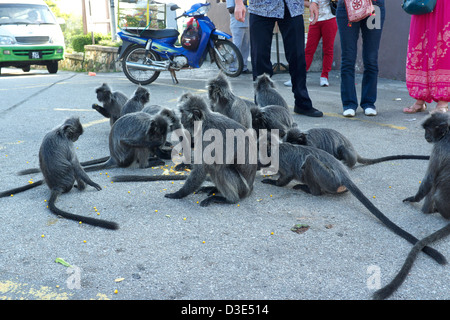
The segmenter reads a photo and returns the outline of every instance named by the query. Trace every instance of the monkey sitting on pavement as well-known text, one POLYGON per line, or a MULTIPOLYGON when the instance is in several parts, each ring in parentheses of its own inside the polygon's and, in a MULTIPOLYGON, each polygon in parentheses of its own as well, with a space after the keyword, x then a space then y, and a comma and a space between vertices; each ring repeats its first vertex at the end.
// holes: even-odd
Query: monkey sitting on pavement
MULTIPOLYGON (((231 163, 228 158, 230 156, 229 152, 224 152, 221 158, 210 163, 203 159, 201 163, 194 163, 193 168, 182 188, 176 192, 164 195, 169 198, 176 199, 183 198, 196 191, 201 187, 203 183, 208 177, 214 185, 212 190, 217 190, 217 195, 210 195, 199 204, 202 206, 207 206, 212 203, 237 203, 239 200, 249 196, 252 191, 257 169, 256 159, 253 165, 250 160, 249 139, 245 139, 245 150, 237 150, 236 136, 232 136, 234 145, 231 163), (243 161, 239 161, 239 156, 244 156, 243 161)), ((223 140, 222 146, 227 145, 227 130, 240 131, 243 135, 247 128, 235 121, 219 113, 210 110, 203 98, 187 93, 180 96, 178 104, 181 115, 181 122, 184 128, 189 132, 192 137, 196 134, 195 129, 195 122, 201 121, 201 131, 202 137, 209 129, 213 129, 220 133, 223 140)), ((210 144, 203 140, 202 147, 203 155, 206 149, 211 147, 211 143, 218 142, 213 140, 210 144)))
MULTIPOLYGON (((73 214, 62 210, 56 207, 55 202, 60 194, 69 192, 76 182, 77 189, 84 190, 87 184, 95 188, 99 191, 102 189, 99 185, 91 180, 81 166, 78 160, 73 143, 78 140, 79 136, 83 133, 83 128, 78 118, 73 117, 68 119, 60 126, 46 134, 41 145, 39 152, 39 161, 40 169, 43 174, 45 182, 49 188, 51 192, 50 198, 48 204, 49 209, 55 214, 71 220, 80 221, 91 225, 109 229, 118 229, 118 225, 113 222, 73 214)), ((0 193, 0 197, 41 185, 44 181, 40 180, 32 184, 26 189, 21 190, 15 189, 0 193)))
MULTIPOLYGON (((330 154, 322 150, 312 147, 292 144, 287 142, 279 143, 279 177, 277 180, 267 179, 262 180, 263 183, 270 184, 282 187, 294 180, 298 180, 301 184, 294 187, 294 189, 300 189, 315 196, 327 193, 334 194, 341 193, 348 190, 374 215, 392 231, 413 244, 419 240, 415 237, 399 227, 389 219, 376 207, 364 195, 357 186, 353 183, 345 166, 330 154)), ((434 259, 439 263, 443 264, 447 260, 438 252, 431 247, 426 247, 422 250, 434 259)))
POLYGON ((332 155, 337 159, 341 161, 350 168, 353 168, 357 162, 367 165, 375 164, 386 161, 407 159, 428 160, 430 156, 422 155, 396 155, 383 157, 372 159, 361 157, 357 152, 349 139, 339 132, 333 129, 327 128, 312 128, 305 132, 301 132, 298 128, 288 130, 284 141, 294 144, 316 147, 317 148, 325 151, 332 155))
MULTIPOLYGON (((115 167, 128 167, 132 165, 134 161, 125 160, 125 158, 130 157, 139 162, 140 167, 143 168, 165 164, 162 159, 170 160, 172 151, 170 143, 166 141, 167 133, 164 128, 167 126, 169 132, 180 128, 181 126, 178 116, 172 110, 158 106, 153 106, 144 112, 133 113, 115 127, 112 126, 109 139, 111 156, 104 157, 83 162, 81 164, 87 171, 91 171, 115 167), (132 139, 136 139, 144 143, 145 140, 152 140, 155 146, 149 149, 148 147, 141 149, 136 145, 133 148, 131 145, 127 146, 119 140, 128 138, 132 139), (143 160, 147 156, 152 156, 147 162, 143 160), (151 132, 149 132, 152 121, 154 121, 151 132), (146 135, 150 133, 151 137, 146 135)), ((41 172, 39 168, 32 168, 19 171, 17 175, 24 175, 41 172)))
POLYGON ((252 118, 249 103, 234 94, 231 89, 231 86, 225 75, 221 72, 219 72, 218 76, 208 81, 206 87, 208 91, 208 95, 211 105, 211 110, 222 114, 238 122, 246 128, 251 128, 252 124, 252 118))
POLYGON ((258 106, 263 107, 270 105, 279 105, 289 110, 287 103, 280 93, 276 89, 275 84, 267 74, 262 74, 255 79, 254 85, 255 97, 255 101, 258 106))
POLYGON ((85 167, 86 172, 116 167, 128 167, 137 163, 142 168, 166 164, 161 158, 171 157, 167 153, 162 151, 161 147, 165 145, 168 133, 171 128, 176 129, 180 127, 179 120, 170 109, 164 109, 154 116, 145 112, 135 112, 127 114, 119 118, 110 130, 109 141, 110 157, 105 163, 97 165, 85 167))
POLYGON ((91 107, 105 117, 110 119, 110 125, 112 126, 116 120, 120 117, 122 108, 124 104, 128 101, 128 97, 120 91, 112 91, 111 87, 108 84, 104 83, 99 87, 95 91, 97 96, 97 100, 101 103, 103 103, 103 107, 97 104, 93 104, 91 107))
MULTIPOLYGON (((405 202, 418 202, 425 198, 422 209, 422 213, 429 214, 437 212, 446 219, 450 219, 450 202, 448 198, 450 193, 450 118, 448 114, 438 113, 434 113, 422 125, 425 130, 425 138, 427 142, 434 144, 430 158, 427 171, 416 194, 403 200, 405 202)), ((450 235, 450 222, 447 225, 425 238, 415 245, 408 255, 401 269, 393 280, 389 284, 374 293, 374 299, 384 299, 388 297, 399 288, 406 278, 418 254, 422 248, 438 240, 450 235)))
POLYGON ((133 97, 128 100, 123 106, 121 110, 120 116, 130 113, 141 111, 150 100, 150 94, 148 90, 146 88, 139 85, 135 92, 134 93, 133 97))

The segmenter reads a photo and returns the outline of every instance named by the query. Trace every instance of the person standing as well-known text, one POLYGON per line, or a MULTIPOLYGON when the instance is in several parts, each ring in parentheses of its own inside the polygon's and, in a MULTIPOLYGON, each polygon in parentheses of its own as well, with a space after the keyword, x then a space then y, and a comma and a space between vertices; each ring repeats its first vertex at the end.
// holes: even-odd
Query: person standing
POLYGON ((341 98, 343 106, 343 115, 346 117, 354 117, 358 106, 358 102, 355 85, 355 68, 357 53, 357 43, 361 32, 362 36, 362 56, 364 69, 362 82, 362 86, 360 106, 364 109, 365 116, 373 116, 377 115, 375 103, 377 98, 378 64, 378 54, 379 48, 385 16, 385 0, 372 0, 373 4, 379 7, 378 13, 373 17, 368 17, 358 22, 349 23, 347 12, 344 0, 339 0, 336 12, 336 16, 340 38, 341 48, 341 98), (372 21, 379 19, 376 23, 372 21))
POLYGON ((243 58, 243 65, 242 74, 249 74, 250 72, 247 67, 248 59, 250 51, 250 35, 248 19, 248 12, 246 15, 244 22, 238 21, 234 16, 235 0, 226 0, 226 6, 230 14, 230 28, 232 35, 232 39, 233 43, 237 46, 240 51, 243 58))
MULTIPOLYGON (((322 39, 323 54, 322 65, 322 69, 320 79, 320 86, 325 87, 329 86, 328 75, 332 68, 334 52, 334 43, 338 28, 335 15, 332 12, 330 6, 330 0, 320 0, 316 1, 312 0, 311 2, 317 2, 319 6, 319 14, 317 23, 309 27, 305 51, 306 69, 308 71, 313 61, 314 55, 321 39, 322 39)), ((310 4, 310 1, 304 1, 304 5, 309 8, 310 4)), ((287 87, 292 85, 291 80, 284 83, 287 87)))
MULTIPOLYGON (((273 31, 276 21, 283 39, 286 58, 289 65, 289 71, 292 81, 292 90, 295 102, 294 112, 303 115, 313 117, 322 117, 323 113, 313 107, 306 85, 306 65, 304 47, 304 24, 303 20, 304 6, 304 0, 251 0, 248 7, 249 12, 250 42, 253 80, 265 73, 272 76, 273 72, 272 64, 270 59, 273 34, 273 31)), ((245 21, 246 9, 242 0, 235 0, 235 18, 239 21, 245 21)), ((313 19, 312 24, 317 23, 318 11, 318 7, 317 3, 312 3, 310 9, 310 14, 313 19)))
POLYGON ((406 75, 406 85, 410 96, 417 101, 411 106, 402 110, 406 113, 414 113, 424 111, 427 109, 426 103, 431 103, 433 100, 437 102, 436 108, 429 113, 440 112, 447 112, 450 99, 450 1, 446 0, 437 0, 435 8, 433 12, 421 15, 412 15, 411 20, 407 54, 406 75))

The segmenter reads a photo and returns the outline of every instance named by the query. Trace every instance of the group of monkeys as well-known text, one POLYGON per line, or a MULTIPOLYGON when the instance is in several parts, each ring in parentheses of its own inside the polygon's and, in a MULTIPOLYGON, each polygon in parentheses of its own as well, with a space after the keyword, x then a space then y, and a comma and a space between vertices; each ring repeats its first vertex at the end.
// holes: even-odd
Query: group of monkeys
MULTIPOLYGON (((398 159, 416 159, 429 160, 428 169, 416 195, 402 200, 406 202, 418 202, 425 198, 422 209, 424 213, 439 212, 445 219, 450 219, 450 202, 447 197, 450 193, 450 118, 447 114, 439 113, 432 114, 422 125, 425 130, 425 139, 434 145, 430 156, 412 155, 397 155, 371 159, 361 157, 348 139, 336 130, 323 128, 311 129, 305 132, 300 130, 294 120, 286 102, 277 90, 273 81, 265 74, 258 77, 254 83, 254 102, 235 96, 227 77, 221 71, 217 76, 207 81, 208 100, 199 95, 185 93, 178 99, 176 111, 156 105, 149 105, 150 93, 145 87, 139 86, 130 99, 119 91, 113 91, 106 82, 95 90, 99 102, 104 105, 93 104, 92 108, 110 120, 109 148, 110 156, 80 163, 73 144, 84 131, 78 118, 73 117, 45 135, 39 151, 39 168, 20 171, 20 175, 41 172, 44 178, 31 184, 2 192, 0 197, 5 197, 46 183, 51 192, 48 206, 53 213, 66 218, 109 229, 118 229, 118 225, 113 222, 76 215, 59 209, 55 205, 58 195, 70 191, 74 186, 82 191, 87 184, 101 191, 100 186, 89 178, 86 172, 115 167, 128 167, 136 163, 141 169, 160 165, 171 159, 173 145, 166 139, 169 133, 178 129, 186 130, 192 136, 196 135, 194 123, 200 120, 202 133, 210 129, 218 130, 226 138, 226 130, 254 129, 257 137, 260 130, 278 130, 280 136, 277 140, 279 162, 278 179, 262 179, 262 183, 283 187, 294 180, 301 183, 293 187, 316 196, 323 194, 337 194, 349 191, 373 214, 391 230, 414 245, 399 273, 388 285, 375 292, 374 299, 386 299, 401 285, 421 250, 440 264, 447 264, 447 259, 443 255, 427 245, 450 234, 450 223, 441 229, 420 241, 387 218, 379 209, 375 207, 352 181, 347 168, 352 168, 356 163, 369 164, 398 159)), ((196 192, 205 192, 209 195, 201 202, 200 206, 207 206, 213 203, 235 203, 251 194, 257 173, 264 165, 249 161, 249 148, 245 147, 245 161, 183 164, 177 168, 189 166, 191 170, 188 176, 151 175, 147 176, 116 176, 111 179, 118 182, 125 181, 187 180, 177 192, 165 194, 166 198, 179 199, 196 192), (210 181, 212 186, 202 186, 205 181, 210 181)), ((200 148, 206 149, 209 145, 203 142, 200 148)), ((234 158, 239 154, 235 148, 234 158)))

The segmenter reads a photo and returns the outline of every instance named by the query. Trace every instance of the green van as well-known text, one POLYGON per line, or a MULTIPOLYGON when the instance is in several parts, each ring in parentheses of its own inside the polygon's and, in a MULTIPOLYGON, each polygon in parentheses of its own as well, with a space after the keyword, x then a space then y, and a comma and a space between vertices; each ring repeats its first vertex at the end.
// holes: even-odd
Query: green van
POLYGON ((64 38, 59 24, 51 11, 44 1, 40 0, 0 0, 0 74, 2 67, 15 67, 20 68, 25 72, 29 71, 31 65, 45 65, 50 74, 58 72, 58 61, 64 59, 64 38))

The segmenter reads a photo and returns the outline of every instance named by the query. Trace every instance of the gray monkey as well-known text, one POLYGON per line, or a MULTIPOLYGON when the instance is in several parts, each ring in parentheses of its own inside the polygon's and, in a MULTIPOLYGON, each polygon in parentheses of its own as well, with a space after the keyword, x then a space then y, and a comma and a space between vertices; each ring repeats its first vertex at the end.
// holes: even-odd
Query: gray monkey
POLYGON ((304 145, 318 148, 327 152, 332 155, 337 159, 342 161, 348 168, 353 168, 357 162, 362 164, 369 165, 386 161, 410 159, 423 160, 428 160, 430 156, 422 155, 396 155, 377 158, 374 159, 361 157, 358 153, 349 139, 339 132, 333 129, 327 128, 312 128, 305 132, 301 132, 298 128, 289 129, 284 140, 293 144, 304 145))
POLYGON ((255 101, 258 106, 262 107, 270 105, 279 105, 289 109, 286 101, 276 89, 275 83, 271 80, 270 76, 264 73, 256 78, 254 85, 255 97, 255 101))
POLYGON ((110 131, 109 140, 110 157, 105 163, 97 165, 85 167, 85 171, 91 171, 115 167, 128 167, 138 162, 140 168, 146 168, 152 166, 161 165, 165 163, 160 158, 149 160, 150 155, 160 156, 159 148, 165 144, 170 123, 163 115, 159 114, 153 116, 144 112, 133 112, 120 117, 113 126, 110 131))
MULTIPOLYGON (((375 207, 352 181, 346 168, 341 162, 325 151, 312 147, 292 144, 287 142, 279 143, 279 176, 278 180, 266 179, 261 180, 264 183, 283 187, 293 180, 298 180, 301 184, 295 186, 294 189, 299 189, 316 196, 326 193, 332 194, 336 194, 344 192, 348 190, 376 217, 388 227, 391 231, 405 239, 412 244, 416 244, 418 239, 398 226, 389 219, 376 207, 375 207)), ((431 257, 441 264, 446 264, 446 259, 439 252, 429 247, 424 247, 423 251, 431 257)))
POLYGON ((207 83, 208 97, 210 101, 212 111, 218 112, 238 122, 246 128, 251 128, 252 124, 252 118, 250 110, 250 104, 236 95, 232 92, 231 85, 225 75, 220 71, 216 78, 210 79, 207 83))
POLYGON ((135 92, 134 91, 133 97, 128 100, 123 106, 121 112, 121 116, 122 116, 129 113, 141 111, 144 107, 150 100, 150 94, 148 90, 146 88, 139 85, 135 92))
MULTIPOLYGON (((450 193, 450 120, 449 114, 435 113, 425 120, 422 126, 425 130, 425 138, 428 143, 434 143, 426 173, 416 194, 403 200, 405 202, 418 202, 425 198, 424 203, 422 208, 422 212, 428 214, 438 212, 446 219, 450 219, 450 203, 447 198, 450 193)), ((401 269, 391 282, 386 286, 375 292, 374 299, 385 299, 397 290, 406 278, 421 249, 435 241, 450 235, 450 223, 423 239, 414 246, 408 255, 401 269)))
POLYGON ((127 102, 128 98, 125 94, 119 91, 112 91, 111 87, 108 84, 104 83, 95 90, 97 96, 97 100, 101 103, 103 103, 103 107, 97 104, 93 104, 92 108, 99 112, 103 116, 110 119, 110 125, 112 126, 116 120, 120 117, 123 105, 127 102))
MULTIPOLYGON (((212 203, 237 203, 239 200, 249 196, 252 191, 257 168, 257 164, 252 164, 250 158, 249 139, 245 139, 245 151, 239 151, 245 153, 245 157, 243 162, 238 161, 238 156, 236 138, 234 136, 234 150, 232 162, 228 161, 224 151, 222 162, 218 161, 211 163, 204 161, 201 163, 194 163, 193 168, 182 188, 176 192, 164 195, 169 198, 178 199, 186 197, 199 189, 208 176, 214 186, 211 188, 203 188, 199 190, 217 191, 219 195, 210 195, 199 204, 202 206, 207 206, 212 203)), ((213 112, 209 109, 203 98, 186 93, 179 98, 178 104, 181 115, 181 122, 184 128, 190 133, 191 137, 195 136, 194 127, 194 122, 201 121, 202 138, 205 132, 210 129, 214 129, 220 132, 223 138, 227 137, 226 130, 228 129, 246 131, 245 127, 233 120, 219 113, 213 112)), ((202 146, 203 153, 211 145, 203 141, 202 146)), ((226 139, 223 140, 223 146, 226 146, 226 139)))
POLYGON ((440 113, 435 113, 424 122, 422 126, 425 130, 425 139, 430 143, 434 143, 430 158, 427 171, 423 180, 415 196, 409 197, 403 200, 405 202, 418 202, 425 198, 424 203, 422 208, 422 212, 429 213, 439 212, 445 219, 450 219, 450 202, 447 197, 450 193, 450 136, 449 115, 440 113))
POLYGON ((280 138, 283 138, 290 129, 297 127, 297 123, 295 123, 291 114, 286 108, 278 105, 270 105, 263 107, 255 107, 251 109, 252 117, 252 127, 258 134, 260 130, 265 129, 269 131, 273 129, 278 129, 280 138))
MULTIPOLYGON (((80 190, 84 190, 87 184, 95 188, 99 191, 102 189, 99 185, 91 180, 81 166, 78 160, 73 143, 78 140, 79 136, 83 133, 83 128, 78 118, 73 117, 68 119, 60 126, 46 134, 40 147, 39 154, 39 161, 40 169, 43 174, 45 182, 49 188, 51 192, 50 198, 48 202, 48 206, 52 213, 71 220, 80 221, 91 225, 109 229, 118 229, 118 225, 113 222, 77 215, 61 210, 56 207, 55 203, 59 195, 69 192, 76 182, 76 187, 80 190)), ((0 197, 29 189, 43 184, 42 179, 28 186, 28 188, 18 188, 0 193, 0 197)))

